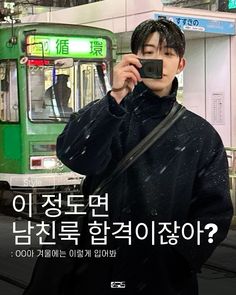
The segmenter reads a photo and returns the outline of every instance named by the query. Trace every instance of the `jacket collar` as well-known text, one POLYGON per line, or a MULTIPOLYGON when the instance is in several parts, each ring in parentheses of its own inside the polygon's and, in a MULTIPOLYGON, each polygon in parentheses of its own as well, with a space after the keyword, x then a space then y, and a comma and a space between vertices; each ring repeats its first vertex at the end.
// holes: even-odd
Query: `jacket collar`
POLYGON ((127 99, 125 99, 129 111, 134 112, 138 117, 142 116, 143 117, 162 117, 167 115, 171 109, 173 105, 176 100, 176 96, 178 88, 178 81, 176 77, 173 81, 171 90, 169 95, 162 97, 155 94, 142 82, 136 86, 131 94, 127 96, 127 99))

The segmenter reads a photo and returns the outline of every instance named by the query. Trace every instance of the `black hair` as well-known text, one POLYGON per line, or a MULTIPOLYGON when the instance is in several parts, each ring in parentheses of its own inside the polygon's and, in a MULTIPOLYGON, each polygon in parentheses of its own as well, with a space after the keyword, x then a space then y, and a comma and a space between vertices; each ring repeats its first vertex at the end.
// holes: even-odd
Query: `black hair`
POLYGON ((185 49, 185 37, 183 33, 179 27, 173 22, 165 19, 161 19, 155 20, 149 19, 139 24, 135 29, 132 35, 131 40, 131 49, 132 53, 137 54, 140 49, 143 51, 145 42, 151 33, 158 32, 160 35, 160 39, 159 43, 161 46, 163 42, 166 41, 166 46, 174 49, 176 53, 180 58, 183 57, 185 49))

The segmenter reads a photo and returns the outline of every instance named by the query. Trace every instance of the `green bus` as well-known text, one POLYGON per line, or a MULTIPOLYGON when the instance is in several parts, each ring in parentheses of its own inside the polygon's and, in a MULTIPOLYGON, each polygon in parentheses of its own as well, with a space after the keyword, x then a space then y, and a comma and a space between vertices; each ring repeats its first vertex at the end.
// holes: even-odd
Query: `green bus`
POLYGON ((75 112, 90 102, 100 98, 109 90, 112 71, 112 66, 116 56, 116 41, 113 33, 108 30, 86 26, 64 24, 42 23, 34 23, 26 24, 21 23, 12 25, 0 25, 0 91, 1 95, 0 102, 0 202, 19 192, 30 191, 58 192, 69 191, 79 186, 82 176, 68 170, 56 157, 56 139, 63 129, 72 112, 75 112))

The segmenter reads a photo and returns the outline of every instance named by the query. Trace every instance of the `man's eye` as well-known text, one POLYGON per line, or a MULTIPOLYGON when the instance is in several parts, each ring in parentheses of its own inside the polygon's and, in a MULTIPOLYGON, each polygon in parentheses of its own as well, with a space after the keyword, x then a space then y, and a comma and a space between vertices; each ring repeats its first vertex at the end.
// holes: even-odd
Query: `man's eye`
POLYGON ((154 53, 150 51, 149 51, 144 52, 145 55, 150 55, 154 53))
POLYGON ((166 54, 165 55, 169 56, 173 56, 175 54, 172 52, 168 51, 164 53, 166 54))

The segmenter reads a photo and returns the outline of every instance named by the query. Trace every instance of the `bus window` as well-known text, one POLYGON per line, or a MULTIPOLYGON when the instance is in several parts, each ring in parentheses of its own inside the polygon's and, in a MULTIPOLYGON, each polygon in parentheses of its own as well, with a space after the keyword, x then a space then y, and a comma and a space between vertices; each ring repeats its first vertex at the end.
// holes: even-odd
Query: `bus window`
POLYGON ((32 121, 36 120, 39 121, 54 121, 56 122, 67 121, 71 114, 74 110, 74 98, 75 94, 73 81, 74 79, 74 72, 73 67, 71 68, 57 70, 52 66, 47 66, 30 66, 28 70, 28 78, 29 100, 29 116, 32 121))
POLYGON ((81 63, 79 67, 80 91, 80 108, 83 107, 92 101, 102 98, 110 88, 110 84, 108 80, 108 76, 106 70, 106 65, 105 63, 101 63, 95 62, 93 63, 90 62, 86 63, 81 63))
POLYGON ((0 101, 0 121, 9 122, 17 122, 19 119, 18 98, 17 81, 17 77, 16 62, 12 61, 0 61, 0 96, 1 94, 0 101))
POLYGON ((38 65, 40 60, 37 60, 37 66, 31 59, 28 69, 29 118, 33 121, 43 121, 61 122, 68 121, 71 113, 79 110, 90 102, 103 97, 110 88, 106 64, 103 62, 85 62, 81 63, 77 61, 74 62, 73 67, 58 69, 54 67, 51 60, 47 65, 38 65))

